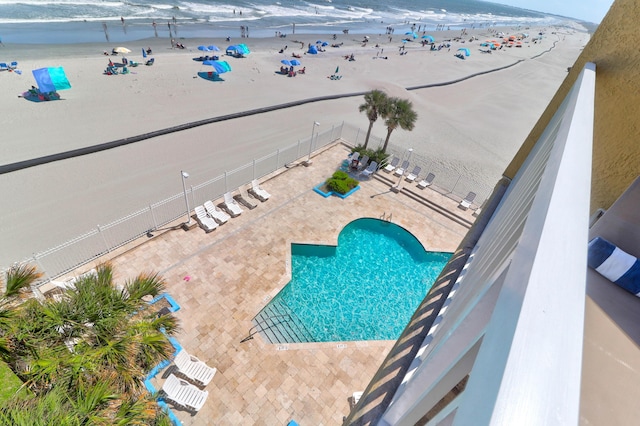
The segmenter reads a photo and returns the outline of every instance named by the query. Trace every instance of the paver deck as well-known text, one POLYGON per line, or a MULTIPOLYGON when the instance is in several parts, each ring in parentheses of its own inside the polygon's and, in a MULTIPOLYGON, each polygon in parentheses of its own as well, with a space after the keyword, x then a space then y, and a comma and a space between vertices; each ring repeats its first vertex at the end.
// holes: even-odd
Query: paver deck
MULTIPOLYGON (((182 307, 176 314, 182 328, 176 337, 184 349, 219 370, 207 388, 209 396, 204 407, 196 415, 173 409, 184 425, 217 425, 286 424, 291 418, 303 425, 338 425, 350 409, 348 397, 355 391, 364 389, 393 345, 393 341, 348 342, 277 345, 266 344, 260 336, 241 344, 252 326, 251 319, 290 281, 290 246, 292 242, 336 244, 339 232, 351 221, 362 217, 387 218, 414 234, 428 250, 453 252, 469 229, 402 193, 391 192, 389 183, 375 178, 361 182, 361 189, 345 199, 334 197, 324 198, 311 189, 332 174, 350 151, 344 144, 337 143, 313 157, 313 163, 308 168, 299 164, 260 183, 271 195, 270 199, 208 234, 198 227, 186 232, 180 229, 158 233, 152 238, 138 241, 112 258, 117 281, 123 281, 143 272, 160 272, 167 281, 167 291, 182 307)), ((458 209, 458 203, 430 189, 418 190, 413 183, 410 188, 430 201, 472 222, 472 212, 458 209)), ((161 372, 156 379, 156 388, 161 388, 163 378, 161 372)))

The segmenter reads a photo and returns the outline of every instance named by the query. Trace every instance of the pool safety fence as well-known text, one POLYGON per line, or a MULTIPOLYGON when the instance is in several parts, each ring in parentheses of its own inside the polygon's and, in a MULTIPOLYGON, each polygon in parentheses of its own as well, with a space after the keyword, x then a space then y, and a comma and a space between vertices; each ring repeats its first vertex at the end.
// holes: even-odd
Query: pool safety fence
MULTIPOLYGON (((143 236, 151 236, 154 231, 159 230, 187 215, 183 192, 182 192, 148 205, 126 216, 104 225, 100 225, 86 233, 47 250, 38 253, 17 263, 27 263, 36 265, 45 277, 35 285, 42 285, 118 249, 143 236)), ((294 163, 304 161, 307 156, 337 141, 353 147, 364 142, 366 131, 343 122, 328 129, 291 144, 236 168, 216 175, 201 184, 187 187, 186 191, 190 207, 201 205, 206 201, 220 199, 227 192, 248 184, 254 179, 260 179, 281 169, 288 168, 294 163)), ((490 188, 484 187, 453 170, 429 160, 426 156, 414 152, 411 158, 411 168, 415 165, 420 165, 424 174, 432 171, 437 177, 431 188, 459 201, 470 191, 477 193, 476 202, 480 206, 491 192, 490 188)), ((374 149, 383 145, 384 139, 371 135, 368 146, 374 149)), ((387 151, 391 154, 401 156, 405 149, 389 143, 387 151)), ((1 272, 8 270, 8 265, 1 272)))

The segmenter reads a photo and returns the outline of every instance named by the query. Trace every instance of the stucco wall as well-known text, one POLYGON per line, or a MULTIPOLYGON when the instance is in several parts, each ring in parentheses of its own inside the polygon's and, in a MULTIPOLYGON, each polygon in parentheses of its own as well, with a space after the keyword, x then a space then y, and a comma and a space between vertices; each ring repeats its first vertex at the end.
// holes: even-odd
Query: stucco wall
POLYGON ((640 3, 635 0, 616 0, 567 76, 560 88, 512 161, 505 171, 505 176, 512 178, 520 167, 531 149, 536 142, 582 70, 586 62, 594 62, 596 66, 596 87, 591 210, 609 207, 640 173, 640 79, 640 3))

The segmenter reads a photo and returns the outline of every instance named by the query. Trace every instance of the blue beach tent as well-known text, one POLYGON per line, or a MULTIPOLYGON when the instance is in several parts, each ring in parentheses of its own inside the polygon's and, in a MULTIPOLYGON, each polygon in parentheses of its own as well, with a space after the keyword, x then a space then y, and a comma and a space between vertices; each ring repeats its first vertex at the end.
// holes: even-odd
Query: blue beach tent
POLYGON ((312 54, 317 54, 318 52, 317 48, 315 47, 317 46, 311 45, 309 48, 307 53, 312 54))
POLYGON ((66 76, 62 67, 49 67, 47 68, 42 68, 34 70, 32 72, 37 84, 39 91, 43 93, 53 92, 72 88, 66 76))
POLYGON ((458 51, 463 51, 466 57, 470 56, 470 50, 467 48, 459 48, 458 51))

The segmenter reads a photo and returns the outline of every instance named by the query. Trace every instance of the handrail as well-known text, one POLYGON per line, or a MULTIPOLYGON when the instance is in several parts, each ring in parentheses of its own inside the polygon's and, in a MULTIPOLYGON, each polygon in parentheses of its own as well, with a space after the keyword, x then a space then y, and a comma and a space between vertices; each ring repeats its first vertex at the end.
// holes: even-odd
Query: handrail
POLYGON ((257 322, 254 326, 250 328, 248 336, 242 339, 239 343, 243 343, 252 339, 254 335, 260 331, 267 330, 277 325, 284 323, 285 321, 278 322, 273 324, 266 328, 262 328, 258 331, 256 328, 269 320, 273 320, 274 318, 283 317, 287 317, 290 322, 292 319, 290 314, 282 314, 278 315, 270 316, 262 320, 257 322))

